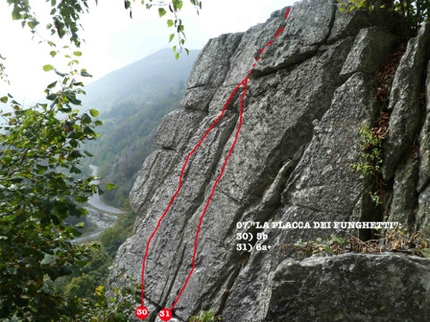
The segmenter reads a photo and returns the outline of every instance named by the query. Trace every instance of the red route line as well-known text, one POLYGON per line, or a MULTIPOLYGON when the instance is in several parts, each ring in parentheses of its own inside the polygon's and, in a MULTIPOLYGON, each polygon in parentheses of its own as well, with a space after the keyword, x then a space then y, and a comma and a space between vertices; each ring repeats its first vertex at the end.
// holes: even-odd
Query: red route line
MULTIPOLYGON (((171 312, 177 304, 191 277, 195 268, 195 262, 197 255, 197 248, 199 236, 204 217, 213 198, 217 186, 223 175, 229 159, 233 152, 239 136, 243 121, 244 103, 247 91, 249 76, 247 76, 236 86, 223 108, 220 114, 217 118, 206 131, 200 140, 188 154, 183 165, 179 178, 179 183, 176 191, 172 197, 167 207, 159 219, 153 232, 148 239, 142 263, 141 286, 141 300, 142 306, 136 309, 136 316, 141 319, 145 319, 149 313, 144 304, 144 285, 145 269, 150 245, 163 220, 172 206, 182 187, 183 183, 183 176, 189 161, 191 157, 203 143, 207 136, 224 115, 227 108, 236 94, 240 87, 244 87, 240 102, 239 121, 234 140, 226 157, 222 166, 221 171, 214 184, 210 195, 206 202, 204 210, 200 215, 194 242, 194 247, 191 268, 183 285, 170 309, 162 309, 163 315, 159 317, 164 321, 169 321, 171 318, 171 312)), ((260 49, 260 55, 252 66, 255 67, 260 60, 265 48, 273 44, 273 39, 260 49)), ((278 38, 280 34, 284 31, 285 27, 281 27, 274 36, 274 39, 278 38)), ((287 7, 285 19, 288 19, 291 9, 287 7)), ((252 74, 253 70, 250 70, 248 74, 252 74)))
POLYGON ((188 283, 195 268, 195 261, 197 253, 197 247, 199 235, 204 217, 206 213, 214 195, 217 186, 223 175, 228 161, 232 153, 237 142, 238 138, 241 128, 243 119, 244 101, 246 95, 248 82, 249 78, 247 77, 241 81, 235 89, 230 97, 230 101, 234 96, 237 89, 243 85, 244 85, 244 89, 240 100, 240 104, 239 123, 236 131, 235 138, 228 153, 222 166, 221 171, 214 184, 210 195, 207 201, 204 209, 200 217, 195 238, 194 247, 194 251, 192 259, 192 267, 187 277, 185 282, 172 306, 170 309, 173 310, 180 298, 188 283))
POLYGON ((209 133, 211 131, 224 115, 227 108, 237 91, 242 85, 243 81, 236 86, 228 100, 224 106, 222 111, 215 121, 211 125, 207 130, 204 135, 197 144, 196 144, 191 152, 189 152, 184 163, 180 174, 178 187, 175 193, 170 200, 169 204, 165 210, 163 214, 159 219, 156 227, 147 242, 145 253, 142 264, 142 276, 141 274, 142 282, 142 289, 141 293, 142 299, 142 305, 144 305, 144 275, 149 248, 150 244, 152 240, 159 228, 163 220, 167 213, 170 209, 174 201, 178 195, 182 187, 183 181, 183 176, 185 172, 186 168, 191 157, 201 145, 209 133))

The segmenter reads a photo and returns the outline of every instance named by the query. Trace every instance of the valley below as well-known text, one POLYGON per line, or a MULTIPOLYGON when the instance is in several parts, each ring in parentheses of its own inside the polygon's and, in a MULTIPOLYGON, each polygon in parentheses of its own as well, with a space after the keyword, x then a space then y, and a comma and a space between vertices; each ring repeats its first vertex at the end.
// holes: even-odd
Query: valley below
MULTIPOLYGON (((118 219, 117 215, 123 213, 123 211, 117 208, 108 205, 103 202, 100 198, 99 194, 95 194, 89 198, 88 203, 91 206, 86 208, 88 211, 86 218, 87 225, 96 227, 91 233, 73 240, 74 243, 82 243, 97 240, 102 232, 109 228, 113 227, 118 219)), ((89 166, 92 171, 92 175, 96 177, 98 173, 98 167, 94 165, 89 166)), ((97 184, 99 180, 95 180, 93 183, 97 184)))

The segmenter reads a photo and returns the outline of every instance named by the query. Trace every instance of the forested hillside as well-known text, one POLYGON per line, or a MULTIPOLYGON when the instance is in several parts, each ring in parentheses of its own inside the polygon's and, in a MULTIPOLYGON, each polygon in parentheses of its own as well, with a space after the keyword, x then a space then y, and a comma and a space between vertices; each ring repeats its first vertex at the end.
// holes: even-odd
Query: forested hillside
POLYGON ((118 187, 112 191, 106 191, 102 197, 107 203, 119 207, 124 205, 136 176, 144 160, 156 147, 153 143, 153 137, 155 130, 163 117, 171 111, 180 107, 179 103, 185 91, 185 85, 195 59, 199 51, 190 51, 189 56, 183 55, 178 61, 173 57, 171 49, 164 49, 139 61, 114 72, 91 84, 87 88, 87 96, 84 100, 84 107, 94 107, 100 110, 100 118, 103 122, 103 126, 97 129, 100 134, 98 141, 88 142, 87 149, 95 156, 87 161, 93 163, 100 167, 99 173, 102 177, 102 184, 109 182, 114 184, 118 187))
POLYGON ((119 108, 118 104, 131 102, 140 103, 156 102, 161 99, 167 96, 182 82, 186 82, 199 50, 190 50, 189 55, 183 54, 180 59, 176 60, 170 48, 165 48, 142 59, 109 74, 85 87, 86 93, 85 97, 82 97, 83 105, 89 107, 104 111, 114 108, 119 108))

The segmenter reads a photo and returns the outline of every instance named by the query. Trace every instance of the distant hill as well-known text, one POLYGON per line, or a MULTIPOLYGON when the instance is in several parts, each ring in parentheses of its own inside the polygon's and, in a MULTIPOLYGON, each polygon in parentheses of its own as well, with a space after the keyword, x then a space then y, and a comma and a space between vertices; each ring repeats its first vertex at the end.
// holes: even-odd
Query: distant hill
POLYGON ((168 95, 172 88, 182 82, 186 82, 194 62, 200 50, 190 50, 189 55, 183 53, 178 61, 175 59, 172 49, 166 48, 111 73, 92 83, 88 84, 85 88, 86 92, 86 96, 82 98, 84 107, 99 109, 101 111, 107 110, 116 105, 125 102, 138 102, 144 100, 147 102, 154 102, 164 95, 168 95))
POLYGON ((157 148, 153 143, 153 137, 156 129, 164 116, 173 110, 181 108, 179 103, 185 92, 187 80, 194 62, 199 52, 198 50, 191 50, 189 56, 182 55, 180 59, 176 60, 171 49, 166 49, 157 52, 139 61, 111 73, 87 86, 86 90, 87 94, 83 101, 83 109, 96 108, 101 112, 99 117, 103 122, 103 126, 96 129, 100 136, 97 141, 87 143, 85 149, 92 153, 95 157, 86 160, 87 164, 94 164, 99 166, 99 173, 102 177, 101 184, 109 182, 118 185, 117 189, 105 193, 101 198, 108 204, 119 207, 123 206, 136 177, 146 157, 157 148))

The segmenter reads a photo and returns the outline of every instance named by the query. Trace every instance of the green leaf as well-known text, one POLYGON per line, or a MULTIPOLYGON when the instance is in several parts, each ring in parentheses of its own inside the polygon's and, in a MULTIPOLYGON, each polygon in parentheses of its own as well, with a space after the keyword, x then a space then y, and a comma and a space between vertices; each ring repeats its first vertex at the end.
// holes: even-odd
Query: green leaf
POLYGON ((163 8, 159 8, 158 11, 160 17, 162 17, 166 14, 166 10, 163 8))
POLYGON ((76 264, 82 267, 86 265, 88 262, 88 260, 78 260, 77 259, 76 264))
POLYGON ((81 72, 81 76, 84 77, 93 77, 92 75, 88 73, 85 69, 82 69, 81 72))
POLYGON ((27 23, 30 28, 33 29, 40 23, 36 20, 31 20, 33 21, 30 21, 27 23))
POLYGON ((340 244, 344 244, 347 243, 347 240, 335 234, 332 234, 331 237, 333 241, 340 244))
POLYGON ((68 75, 66 73, 62 73, 56 70, 55 69, 55 73, 61 77, 65 77, 68 75))
POLYGON ((47 64, 43 66, 43 70, 46 72, 47 72, 54 69, 54 67, 52 65, 48 64, 47 64))
POLYGON ((183 1, 181 0, 173 0, 173 2, 174 10, 177 11, 181 10, 183 5, 183 1))
POLYGON ((55 57, 57 53, 56 51, 51 51, 50 54, 52 57, 55 57))
POLYGON ((90 109, 89 112, 92 117, 97 117, 99 115, 99 111, 95 109, 90 109))
POLYGON ((57 95, 55 94, 51 94, 49 95, 45 98, 51 101, 55 100, 57 97, 57 95))
POLYGON ((74 150, 68 155, 72 158, 75 159, 83 157, 83 156, 79 150, 74 150))
POLYGON ((107 183, 106 186, 107 190, 110 191, 117 188, 117 187, 116 185, 111 183, 107 183))
POLYGON ((430 248, 424 248, 420 250, 420 252, 424 257, 429 258, 430 258, 430 248))
POLYGON ((170 34, 169 39, 169 43, 174 39, 175 35, 176 34, 170 34))
POLYGON ((0 101, 3 103, 7 103, 8 101, 8 96, 4 96, 0 98, 0 101))
POLYGON ((92 128, 88 126, 84 126, 83 130, 84 134, 89 135, 93 135, 96 133, 91 129, 92 128))
POLYGON ((57 83, 57 81, 56 81, 52 83, 47 86, 48 89, 51 89, 55 87, 57 83))
POLYGON ((180 58, 180 54, 178 51, 175 55, 175 59, 178 60, 180 58))
POLYGON ((85 114, 82 115, 81 119, 83 124, 90 124, 92 121, 89 115, 85 113, 85 114))
POLYGON ((73 51, 73 55, 77 56, 78 57, 82 56, 82 52, 79 51, 75 51, 74 53, 73 51))
POLYGON ((97 286, 96 288, 96 292, 95 290, 97 296, 102 296, 104 293, 104 286, 97 286))
POLYGON ((95 156, 93 154, 89 153, 89 152, 84 150, 84 152, 87 156, 91 157, 95 156))
POLYGON ((167 23, 168 27, 172 27, 174 24, 173 20, 169 19, 168 21, 167 19, 167 23))

